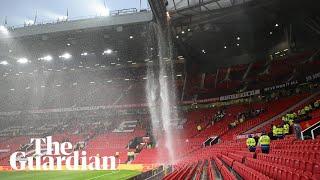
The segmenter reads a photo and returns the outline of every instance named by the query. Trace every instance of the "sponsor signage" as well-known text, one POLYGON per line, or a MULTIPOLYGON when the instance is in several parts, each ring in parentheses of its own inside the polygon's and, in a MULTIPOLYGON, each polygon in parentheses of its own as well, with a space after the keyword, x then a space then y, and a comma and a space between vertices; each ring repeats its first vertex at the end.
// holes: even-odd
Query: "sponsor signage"
POLYGON ((265 92, 268 91, 279 89, 285 88, 288 87, 295 85, 299 84, 298 83, 298 81, 292 81, 290 82, 289 82, 282 84, 269 87, 265 88, 264 89, 265 92))

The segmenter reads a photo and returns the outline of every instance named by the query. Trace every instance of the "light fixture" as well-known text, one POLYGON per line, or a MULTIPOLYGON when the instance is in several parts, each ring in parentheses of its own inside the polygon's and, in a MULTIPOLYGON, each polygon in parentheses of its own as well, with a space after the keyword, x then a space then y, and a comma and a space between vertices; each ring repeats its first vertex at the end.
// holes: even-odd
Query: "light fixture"
POLYGON ((205 54, 206 54, 206 52, 203 48, 202 50, 202 53, 205 54))
POLYGON ((7 65, 10 64, 6 61, 1 61, 0 64, 3 65, 7 65))
POLYGON ((171 19, 170 18, 170 14, 167 10, 166 14, 167 18, 171 19))
POLYGON ((240 37, 238 35, 237 40, 240 40, 240 37))
POLYGON ((94 84, 96 83, 92 81, 91 83, 90 81, 90 84, 94 84))
POLYGON ((179 37, 177 34, 176 38, 178 39, 179 37))
POLYGON ((270 31, 269 34, 272 35, 273 33, 274 32, 270 31))
POLYGON ((184 31, 180 32, 183 34, 186 32, 184 31))
POLYGON ((117 63, 111 62, 111 65, 115 65, 117 63))
POLYGON ((81 52, 81 56, 87 56, 89 54, 86 52, 82 53, 81 52))
POLYGON ((126 77, 125 81, 129 81, 131 79, 127 79, 126 77))
POLYGON ((190 30, 192 29, 188 28, 188 32, 192 31, 190 30))
POLYGON ((113 51, 110 49, 108 49, 104 51, 103 54, 103 55, 107 54, 111 54, 113 51))
POLYGON ((163 77, 165 78, 169 77, 165 75, 163 77))
POLYGON ((106 81, 109 83, 110 83, 113 81, 111 80, 106 81))
POLYGON ((61 85, 59 84, 57 84, 56 87, 61 87, 61 85))
POLYGON ((64 59, 69 59, 73 56, 69 53, 65 53, 60 56, 58 57, 64 59))
POLYGON ((1 25, 0 28, 0 33, 5 34, 5 35, 9 34, 9 32, 7 28, 5 26, 1 25))
POLYGON ((46 56, 38 59, 38 60, 51 61, 53 59, 52 56, 48 55, 46 56))
POLYGON ((226 47, 228 46, 224 46, 224 49, 228 48, 226 47))
POLYGON ((148 77, 143 77, 144 80, 148 79, 146 78, 148 77))
POLYGON ((133 36, 131 35, 128 37, 131 39, 133 39, 133 36))
POLYGON ((133 62, 132 65, 136 65, 136 62, 133 62))
POLYGON ((276 23, 275 26, 276 27, 278 27, 280 25, 276 23))
POLYGON ((183 76, 180 74, 175 75, 178 77, 179 77, 183 76))
POLYGON ((16 89, 13 88, 11 89, 10 90, 10 91, 14 91, 16 89))
POLYGON ((239 48, 240 44, 239 43, 236 44, 239 48))
POLYGON ((71 44, 69 43, 67 43, 67 46, 71 46, 71 44))
POLYGON ((29 62, 30 61, 26 58, 20 58, 16 61, 21 64, 25 64, 29 62))

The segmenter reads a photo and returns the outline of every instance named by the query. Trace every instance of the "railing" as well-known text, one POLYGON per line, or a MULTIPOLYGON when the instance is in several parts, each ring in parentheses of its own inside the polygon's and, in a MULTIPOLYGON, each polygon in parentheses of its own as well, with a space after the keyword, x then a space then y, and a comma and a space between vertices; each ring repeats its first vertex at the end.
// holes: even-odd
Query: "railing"
MULTIPOLYGON (((27 23, 10 26, 6 27, 10 30, 13 30, 17 28, 28 27, 44 25, 49 24, 56 24, 79 20, 88 19, 99 18, 108 17, 106 16, 97 14, 97 15, 80 16, 68 18, 67 16, 63 18, 51 19, 44 19, 38 22, 37 22, 30 24, 25 24, 27 23)), ((149 12, 150 10, 151 9, 146 9, 138 10, 135 8, 128 8, 130 9, 125 9, 110 11, 109 16, 115 16, 131 14, 141 12, 149 12)))
POLYGON ((311 133, 312 139, 315 139, 316 136, 320 134, 320 125, 311 130, 311 133), (315 130, 317 134, 315 136, 315 130), (317 130, 319 131, 316 131, 317 130))
POLYGON ((316 138, 314 136, 315 136, 315 132, 318 133, 319 133, 320 127, 319 129, 320 125, 320 121, 319 121, 315 123, 306 129, 301 132, 301 139, 304 140, 308 138, 312 138, 312 139, 316 138), (312 135, 313 132, 313 136, 312 135))

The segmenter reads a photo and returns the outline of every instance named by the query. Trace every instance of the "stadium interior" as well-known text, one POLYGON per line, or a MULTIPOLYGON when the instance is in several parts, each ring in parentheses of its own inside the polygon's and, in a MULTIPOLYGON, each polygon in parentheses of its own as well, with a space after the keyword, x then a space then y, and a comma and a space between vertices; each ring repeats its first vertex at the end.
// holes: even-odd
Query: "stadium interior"
MULTIPOLYGON (((108 16, 72 20, 68 18, 48 23, 40 22, 15 27, 0 22, 0 179, 18 179, 10 165, 10 155, 19 150, 31 156, 42 156, 34 152, 35 143, 30 143, 30 138, 42 138, 50 136, 57 142, 72 142, 73 151, 86 151, 88 156, 115 156, 118 170, 123 172, 122 176, 110 177, 98 174, 80 177, 73 174, 74 179, 160 179, 171 180, 180 179, 211 180, 218 179, 233 180, 237 179, 320 180, 320 9, 315 0, 306 1, 288 0, 148 0, 148 9, 127 9, 114 11, 108 16), (247 141, 254 138, 254 146, 247 141)), ((38 179, 36 173, 32 179, 38 179)))

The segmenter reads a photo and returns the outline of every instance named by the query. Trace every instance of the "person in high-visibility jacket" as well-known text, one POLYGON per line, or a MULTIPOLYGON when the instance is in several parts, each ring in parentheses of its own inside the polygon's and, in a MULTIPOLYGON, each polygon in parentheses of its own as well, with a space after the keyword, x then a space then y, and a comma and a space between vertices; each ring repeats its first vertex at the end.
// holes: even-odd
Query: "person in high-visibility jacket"
POLYGON ((289 124, 284 124, 283 127, 283 134, 289 134, 289 126, 290 128, 289 124))
POLYGON ((273 137, 276 137, 277 135, 277 129, 276 125, 273 125, 272 129, 273 137))
POLYGON ((283 127, 282 126, 278 126, 276 129, 276 135, 277 139, 282 139, 283 137, 283 127))
POLYGON ((293 119, 297 119, 297 115, 294 111, 293 115, 293 119))
POLYGON ((262 153, 264 153, 268 154, 270 149, 270 137, 263 132, 260 138, 259 139, 259 145, 260 143, 262 153))
POLYGON ((255 152, 256 148, 256 142, 254 138, 250 135, 249 134, 247 141, 246 139, 246 144, 250 152, 255 152))

